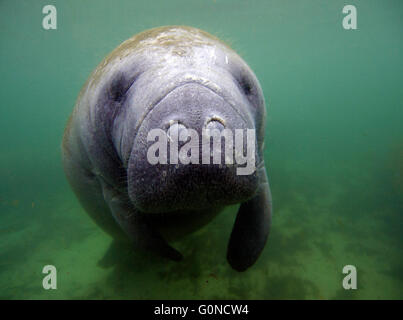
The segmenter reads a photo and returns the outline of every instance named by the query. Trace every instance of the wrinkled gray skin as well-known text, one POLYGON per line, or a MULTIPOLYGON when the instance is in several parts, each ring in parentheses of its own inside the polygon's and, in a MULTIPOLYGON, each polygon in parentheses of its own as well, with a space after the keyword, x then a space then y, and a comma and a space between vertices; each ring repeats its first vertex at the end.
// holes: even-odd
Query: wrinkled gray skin
POLYGON ((227 259, 234 270, 243 271, 255 263, 265 244, 269 232, 271 217, 271 195, 262 155, 264 132, 265 106, 261 88, 254 74, 243 60, 222 41, 196 28, 172 26, 152 29, 139 34, 121 44, 94 71, 82 89, 66 128, 63 140, 63 161, 66 175, 76 195, 85 209, 95 222, 115 239, 115 243, 130 241, 138 248, 150 251, 173 260, 181 260, 181 254, 168 244, 169 240, 175 239, 196 230, 207 223, 227 205, 241 203, 228 245, 227 259), (147 142, 147 134, 150 129, 160 128, 166 131, 172 119, 197 131, 201 137, 201 128, 256 129, 256 170, 252 175, 236 175, 236 165, 204 165, 200 164, 180 165, 162 164, 150 165, 146 157, 148 147, 154 142, 147 142))

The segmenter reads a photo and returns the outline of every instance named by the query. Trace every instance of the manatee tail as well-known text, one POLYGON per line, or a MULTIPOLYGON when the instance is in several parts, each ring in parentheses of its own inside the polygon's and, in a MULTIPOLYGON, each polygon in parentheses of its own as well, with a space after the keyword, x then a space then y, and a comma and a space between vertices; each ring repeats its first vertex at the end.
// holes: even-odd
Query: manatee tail
POLYGON ((255 263, 262 251, 268 238, 271 222, 272 201, 270 188, 265 167, 263 166, 259 171, 259 178, 260 180, 259 189, 255 197, 241 204, 235 222, 228 245, 227 255, 227 259, 232 268, 238 271, 244 271, 255 263))

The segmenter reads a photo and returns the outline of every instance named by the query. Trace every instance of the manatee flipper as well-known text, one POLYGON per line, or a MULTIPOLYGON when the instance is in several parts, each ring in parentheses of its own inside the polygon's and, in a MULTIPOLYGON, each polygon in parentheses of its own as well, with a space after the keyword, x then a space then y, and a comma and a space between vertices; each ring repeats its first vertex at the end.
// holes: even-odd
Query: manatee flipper
POLYGON ((116 221, 134 244, 137 247, 147 251, 151 251, 161 256, 175 261, 179 261, 183 258, 180 252, 179 252, 168 244, 162 236, 148 224, 146 220, 140 212, 134 208, 125 194, 121 193, 110 186, 102 179, 100 179, 103 191, 104 198, 110 209, 113 216, 116 221))
POLYGON ((268 236, 271 223, 271 216, 272 206, 271 193, 266 171, 264 166, 258 171, 260 182, 257 194, 251 199, 241 204, 237 215, 228 246, 227 255, 227 259, 232 268, 238 271, 244 271, 255 263, 264 247, 268 236))

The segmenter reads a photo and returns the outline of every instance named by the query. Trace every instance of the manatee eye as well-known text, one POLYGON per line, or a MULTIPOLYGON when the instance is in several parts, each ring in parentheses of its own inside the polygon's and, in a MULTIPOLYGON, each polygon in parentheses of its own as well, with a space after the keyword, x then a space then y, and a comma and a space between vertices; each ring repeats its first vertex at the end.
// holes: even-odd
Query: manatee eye
POLYGON ((238 81, 240 87, 246 96, 249 96, 253 94, 254 92, 254 87, 252 83, 247 76, 241 75, 238 81))
POLYGON ((253 76, 250 75, 246 72, 242 72, 238 73, 236 79, 239 87, 241 91, 249 101, 253 107, 258 108, 263 103, 260 95, 259 84, 254 80, 253 76))
POLYGON ((246 77, 242 77, 240 81, 240 84, 242 89, 246 95, 250 95, 252 92, 252 86, 251 84, 246 77))
POLYGON ((128 91, 133 85, 140 76, 141 76, 142 72, 133 72, 126 73, 120 73, 116 75, 108 86, 106 91, 109 99, 119 103, 123 101, 128 91))
POLYGON ((110 99, 117 102, 121 102, 127 91, 129 87, 129 81, 128 83, 122 74, 114 79, 110 85, 108 92, 108 95, 110 99))

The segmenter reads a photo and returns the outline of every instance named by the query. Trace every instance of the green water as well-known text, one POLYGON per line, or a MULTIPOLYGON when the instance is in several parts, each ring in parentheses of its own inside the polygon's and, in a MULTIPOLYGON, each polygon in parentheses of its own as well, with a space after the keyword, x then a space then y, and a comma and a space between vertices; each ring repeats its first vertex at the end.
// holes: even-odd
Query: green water
POLYGON ((195 298, 272 299, 403 299, 403 89, 403 2, 399 0, 331 1, 318 0, 288 1, 94 1, 4 1, 0 2, 0 259, 0 299, 191 299, 195 298), (191 25, 217 35, 239 52, 254 70, 264 90, 268 111, 265 155, 273 194, 274 211, 272 231, 265 249, 257 263, 245 273, 234 272, 226 262, 226 250, 237 207, 230 208, 203 229, 174 244, 185 256, 184 262, 175 263, 140 253, 116 252, 116 266, 104 269, 96 265, 112 241, 86 215, 67 184, 61 165, 60 144, 65 124, 81 87, 90 73, 107 53, 132 35, 148 28, 169 24, 191 25), (51 3, 57 7, 57 30, 42 30, 42 7, 51 3), (342 7, 351 3, 357 7, 358 30, 344 30, 342 7), (344 290, 342 268, 346 265, 357 266, 358 290, 344 290), (57 290, 44 290, 42 268, 50 264, 57 268, 57 290))

